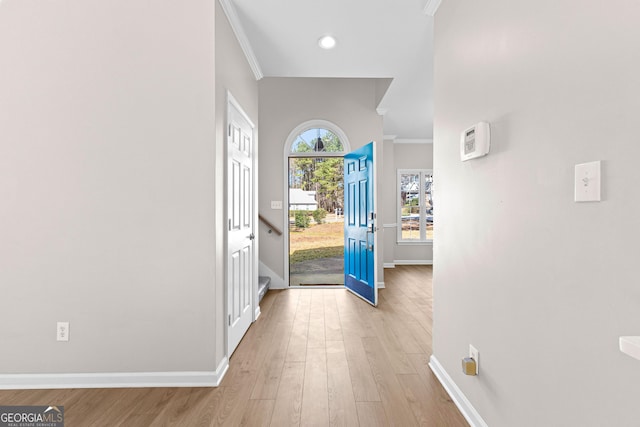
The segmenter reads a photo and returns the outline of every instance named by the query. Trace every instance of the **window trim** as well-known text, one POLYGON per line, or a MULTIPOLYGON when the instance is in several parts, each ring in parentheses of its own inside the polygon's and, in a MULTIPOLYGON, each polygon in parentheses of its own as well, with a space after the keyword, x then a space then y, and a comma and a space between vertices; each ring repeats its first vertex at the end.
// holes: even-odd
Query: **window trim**
POLYGON ((426 205, 424 187, 425 178, 427 174, 433 175, 433 169, 428 169, 397 169, 396 184, 396 205, 397 229, 396 244, 401 245, 426 244, 433 244, 433 239, 427 238, 426 219, 426 205), (402 211, 403 207, 400 202, 401 198, 401 175, 419 175, 420 188, 419 195, 419 210, 420 214, 419 221, 419 225, 420 239, 404 239, 402 236, 402 211))

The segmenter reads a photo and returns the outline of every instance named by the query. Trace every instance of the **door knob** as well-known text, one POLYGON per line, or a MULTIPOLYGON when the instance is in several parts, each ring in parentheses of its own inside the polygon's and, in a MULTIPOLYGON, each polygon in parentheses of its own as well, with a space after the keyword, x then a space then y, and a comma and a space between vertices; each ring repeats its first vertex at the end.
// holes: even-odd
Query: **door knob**
POLYGON ((252 233, 248 236, 249 240, 254 240, 255 238, 255 237, 254 233, 252 233))

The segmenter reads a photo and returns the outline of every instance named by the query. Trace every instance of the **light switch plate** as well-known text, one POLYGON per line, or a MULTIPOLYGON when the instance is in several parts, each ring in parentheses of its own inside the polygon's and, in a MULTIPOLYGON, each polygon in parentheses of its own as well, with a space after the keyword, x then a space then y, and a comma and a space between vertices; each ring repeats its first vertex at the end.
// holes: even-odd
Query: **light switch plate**
POLYGON ((574 200, 578 202, 601 201, 601 161, 588 162, 590 163, 577 164, 575 167, 575 193, 574 200))
POLYGON ((271 204, 271 209, 282 209, 282 201, 273 201, 272 199, 271 204))

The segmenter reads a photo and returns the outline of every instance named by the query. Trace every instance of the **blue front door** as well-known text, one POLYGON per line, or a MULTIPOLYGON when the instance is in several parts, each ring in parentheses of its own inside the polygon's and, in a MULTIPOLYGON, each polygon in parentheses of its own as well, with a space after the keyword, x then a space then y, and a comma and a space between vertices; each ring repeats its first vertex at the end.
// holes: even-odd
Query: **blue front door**
POLYGON ((345 242, 344 260, 345 280, 345 287, 349 290, 373 305, 377 306, 377 296, 375 260, 375 231, 376 233, 374 202, 374 141, 344 156, 344 186, 345 202, 344 206, 345 242))

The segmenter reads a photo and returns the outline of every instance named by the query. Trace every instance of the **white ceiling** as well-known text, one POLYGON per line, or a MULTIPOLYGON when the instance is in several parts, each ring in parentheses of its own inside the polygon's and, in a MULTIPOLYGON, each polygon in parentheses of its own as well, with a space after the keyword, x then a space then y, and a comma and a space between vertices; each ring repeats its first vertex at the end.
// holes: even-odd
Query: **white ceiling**
POLYGON ((253 53, 260 72, 267 77, 340 77, 393 78, 392 83, 379 106, 379 111, 384 111, 384 133, 402 139, 431 139, 433 123, 433 58, 432 46, 433 18, 423 13, 426 0, 222 0, 226 11, 230 18, 239 37, 253 53), (337 40, 337 46, 332 50, 323 50, 318 47, 318 39, 324 34, 332 34, 337 40))

